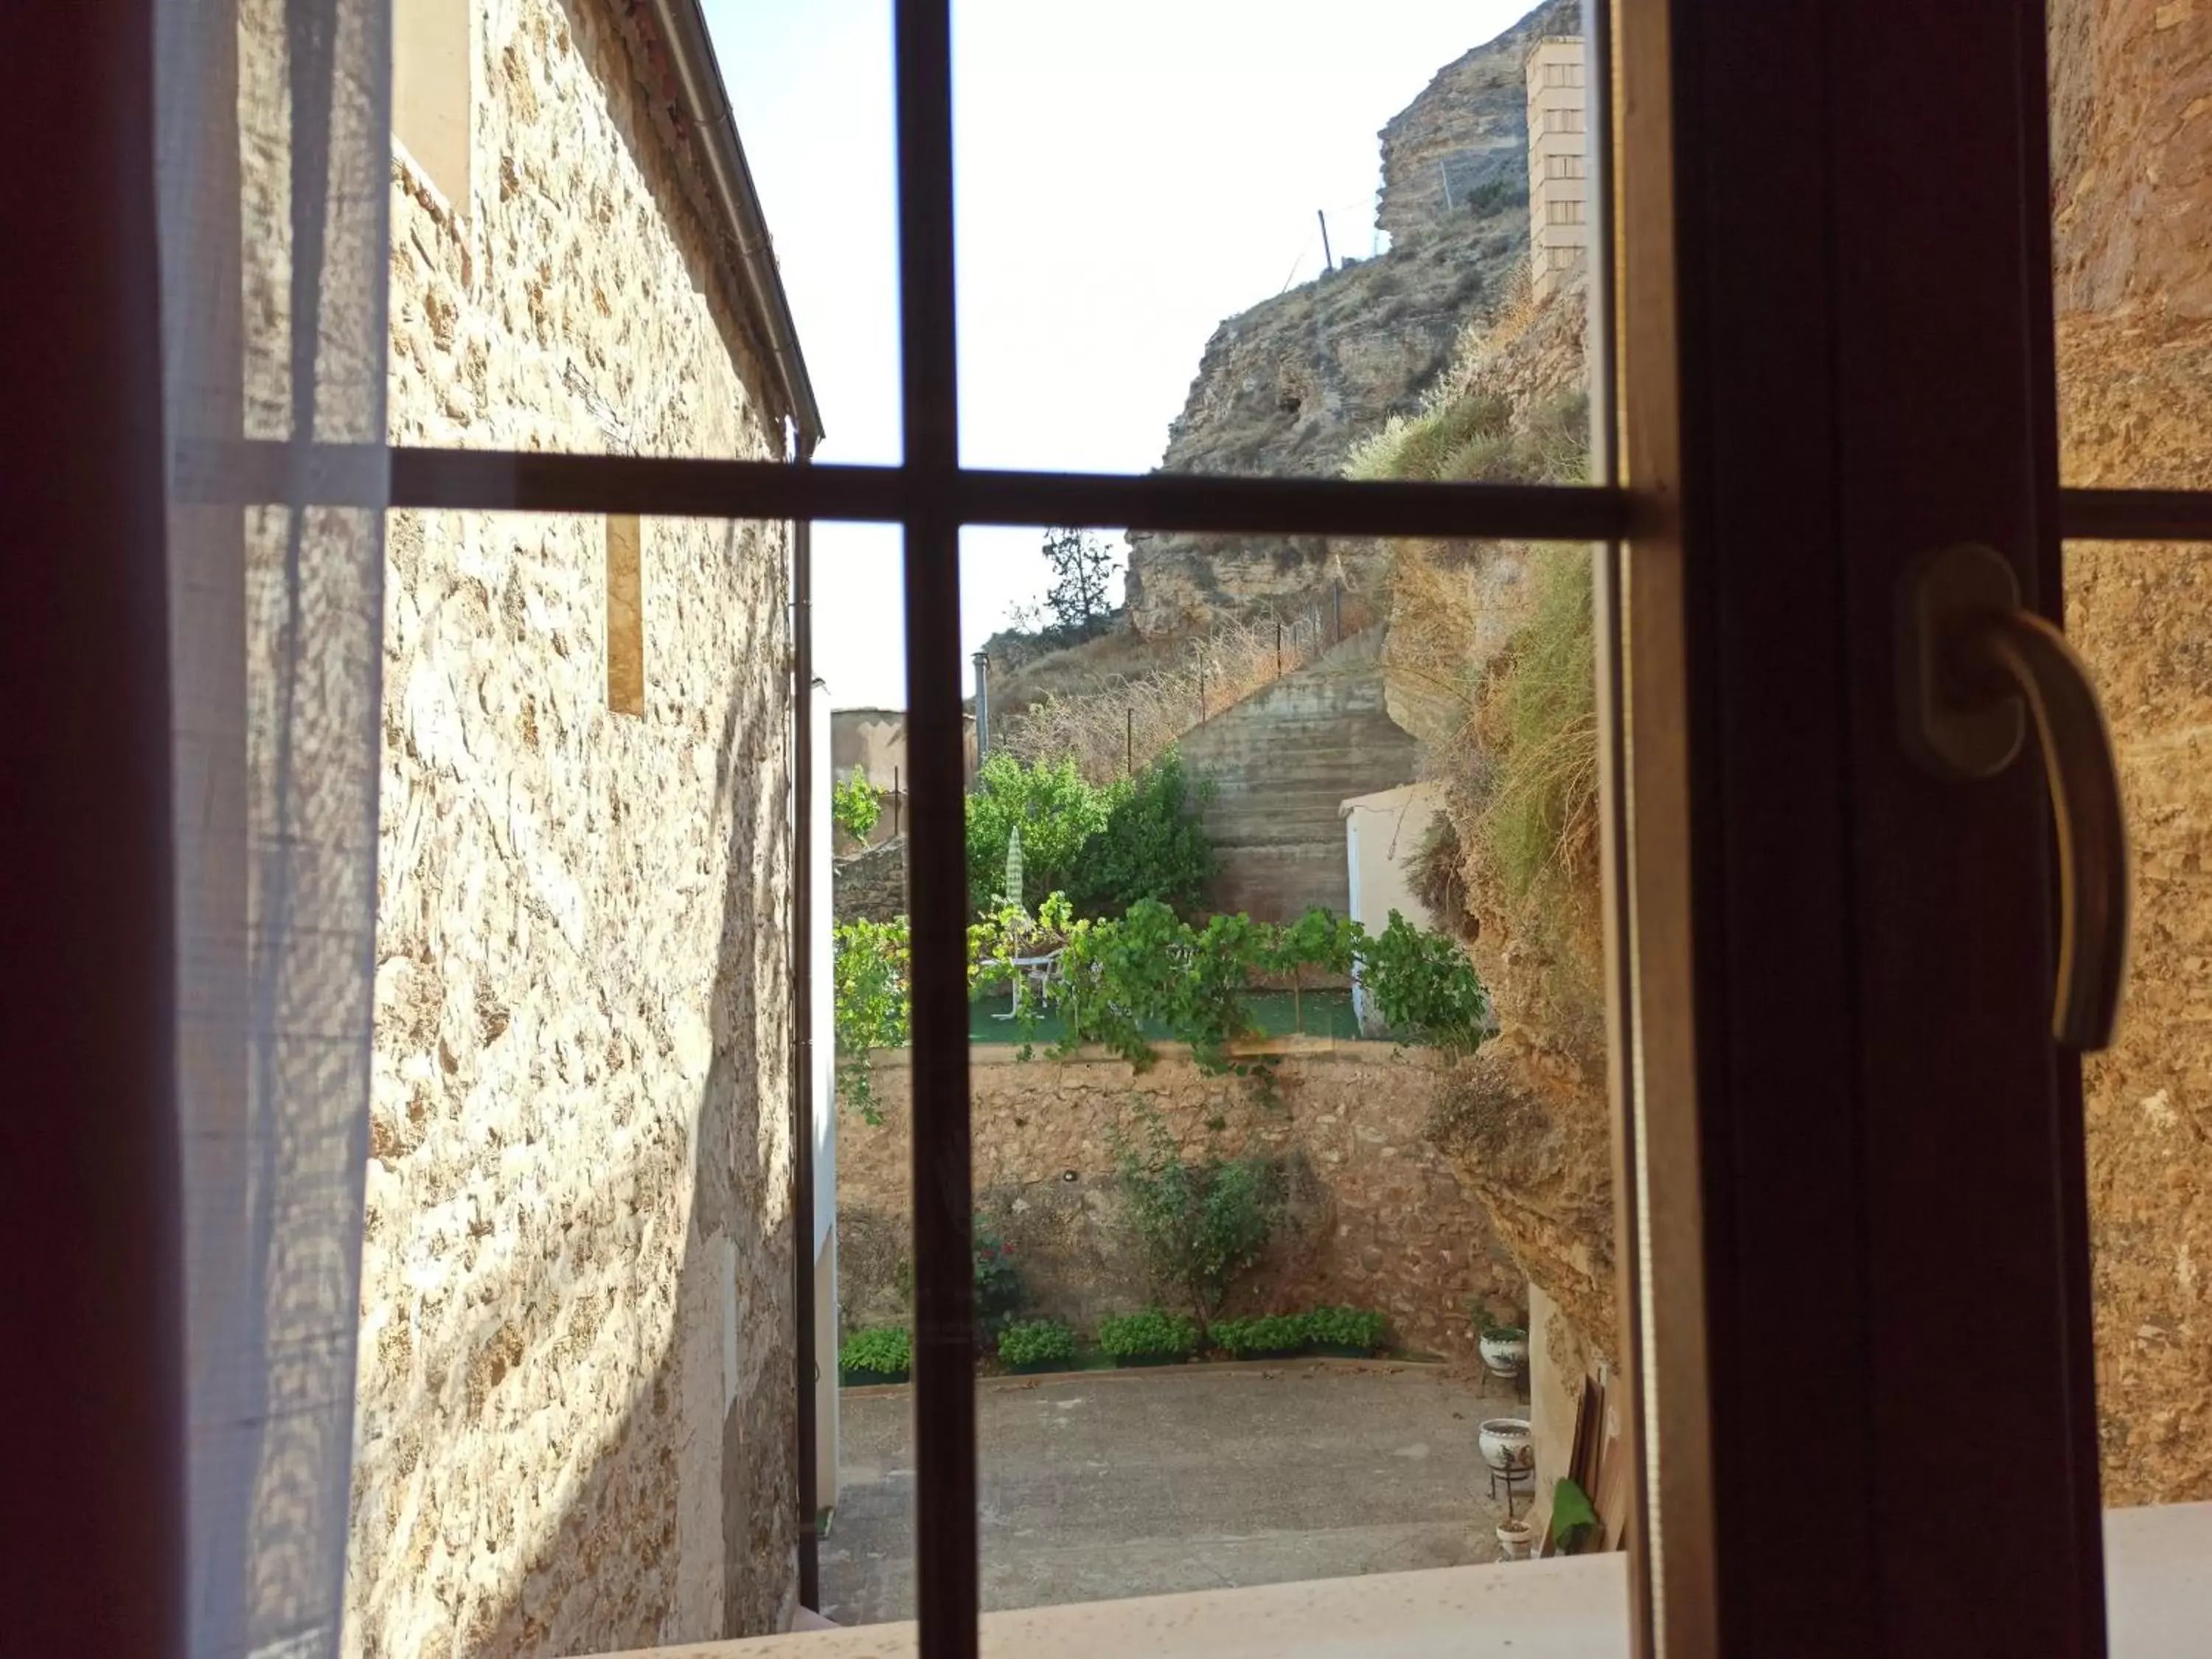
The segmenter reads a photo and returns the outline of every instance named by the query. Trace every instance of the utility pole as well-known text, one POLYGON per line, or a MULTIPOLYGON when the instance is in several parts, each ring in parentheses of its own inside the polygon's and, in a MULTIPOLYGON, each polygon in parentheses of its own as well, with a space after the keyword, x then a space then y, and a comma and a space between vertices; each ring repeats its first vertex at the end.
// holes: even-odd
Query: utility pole
POLYGON ((1442 182, 1448 210, 1455 208, 1455 202, 1448 168, 1444 161, 1441 157, 1438 161, 1440 178, 1442 182))
POLYGON ((1325 210, 1316 210, 1324 250, 1325 269, 1333 272, 1334 267, 1327 227, 1325 210))
POLYGON ((1133 708, 1125 709, 1125 775, 1133 777, 1133 708))

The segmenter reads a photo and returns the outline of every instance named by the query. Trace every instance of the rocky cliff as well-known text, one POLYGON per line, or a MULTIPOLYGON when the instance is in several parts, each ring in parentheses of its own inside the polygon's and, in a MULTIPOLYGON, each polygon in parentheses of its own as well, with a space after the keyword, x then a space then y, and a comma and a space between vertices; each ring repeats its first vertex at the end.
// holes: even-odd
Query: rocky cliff
MULTIPOLYGON (((1578 28, 1576 0, 1553 0, 1449 65, 1382 132, 1382 184, 1377 221, 1392 239, 1389 251, 1300 286, 1224 321, 1206 346, 1183 412, 1171 426, 1160 470, 1175 472, 1329 476, 1340 471, 1352 447, 1396 415, 1409 415, 1450 363, 1455 339, 1470 316, 1505 299, 1523 278, 1528 245, 1525 57, 1536 36, 1578 28)), ((1148 636, 1205 629, 1212 620, 1290 605, 1340 581, 1353 592, 1372 589, 1381 572, 1378 553, 1316 538, 1264 538, 1133 533, 1127 607, 1133 627, 1148 636)))

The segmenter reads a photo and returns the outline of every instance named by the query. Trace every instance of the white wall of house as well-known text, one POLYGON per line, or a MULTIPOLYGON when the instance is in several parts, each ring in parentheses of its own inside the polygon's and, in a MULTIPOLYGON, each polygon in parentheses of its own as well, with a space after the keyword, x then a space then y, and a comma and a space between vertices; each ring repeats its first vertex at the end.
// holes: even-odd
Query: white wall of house
MULTIPOLYGON (((1442 808, 1442 785, 1422 781, 1344 800, 1339 811, 1345 823, 1350 896, 1348 915, 1374 933, 1383 930, 1394 908, 1416 927, 1434 927, 1437 921, 1413 889, 1410 866, 1442 808)), ((1354 1007, 1363 1030, 1379 1035, 1382 1021, 1355 972, 1353 988, 1354 1007)))

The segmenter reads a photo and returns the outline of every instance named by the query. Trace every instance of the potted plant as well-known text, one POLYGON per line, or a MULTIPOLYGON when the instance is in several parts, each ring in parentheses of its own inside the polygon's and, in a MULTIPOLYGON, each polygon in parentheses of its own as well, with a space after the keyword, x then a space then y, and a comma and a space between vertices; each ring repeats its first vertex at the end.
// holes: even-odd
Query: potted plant
POLYGON ((1532 1558, 1533 1528, 1530 1522, 1524 1519, 1509 1518, 1496 1524, 1495 1534, 1502 1562, 1524 1560, 1532 1558))
POLYGON ((1066 1324, 1050 1318, 1011 1322, 1001 1330, 998 1341, 998 1354, 1009 1372, 1018 1375, 1066 1370, 1073 1367, 1077 1346, 1074 1331, 1066 1324))
POLYGON ((901 1327, 879 1327, 855 1332, 845 1340, 839 1352, 840 1379, 846 1387, 905 1382, 911 1370, 911 1333, 901 1327))
POLYGON ((1244 1359, 1290 1358, 1305 1350, 1310 1339, 1310 1322, 1306 1316, 1272 1315, 1248 1318, 1216 1321, 1210 1328, 1212 1345, 1235 1358, 1244 1359))
POLYGON ((1493 1375, 1507 1381, 1517 1379, 1527 1368, 1528 1352, 1527 1331, 1522 1325, 1500 1323, 1479 1303, 1472 1310, 1480 1356, 1486 1369, 1493 1375))
POLYGON ((1187 1360, 1196 1350, 1199 1337, 1193 1320, 1152 1308, 1135 1314, 1109 1317, 1101 1322, 1098 1335, 1099 1347, 1121 1367, 1174 1364, 1187 1360))
POLYGON ((1498 1418, 1482 1420, 1478 1428, 1479 1446, 1486 1464, 1502 1475, 1516 1475, 1534 1468, 1534 1462, 1532 1427, 1527 1419, 1498 1418))
POLYGON ((1313 1352, 1325 1356, 1369 1358, 1382 1346, 1387 1328, 1387 1316, 1376 1310, 1327 1306, 1313 1310, 1306 1317, 1310 1345, 1313 1352))

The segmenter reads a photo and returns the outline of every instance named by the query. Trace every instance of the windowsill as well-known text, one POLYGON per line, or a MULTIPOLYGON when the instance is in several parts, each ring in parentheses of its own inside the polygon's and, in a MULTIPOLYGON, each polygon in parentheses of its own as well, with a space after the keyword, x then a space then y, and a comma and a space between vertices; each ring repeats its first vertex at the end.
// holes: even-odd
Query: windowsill
MULTIPOLYGON (((1618 1555, 1491 1565, 1025 1609, 984 1615, 981 1646, 987 1659, 1107 1659, 1133 1653, 1205 1659, 1255 1659, 1288 1653, 1310 1659, 1620 1659, 1628 1655, 1626 1557, 1618 1555)), ((2212 1628, 2212 1503, 2112 1511, 2106 1519, 2112 1659, 2203 1659, 2204 1632, 2212 1628)), ((655 1659, 904 1659, 916 1651, 914 1625, 900 1623, 650 1650, 655 1659)))

